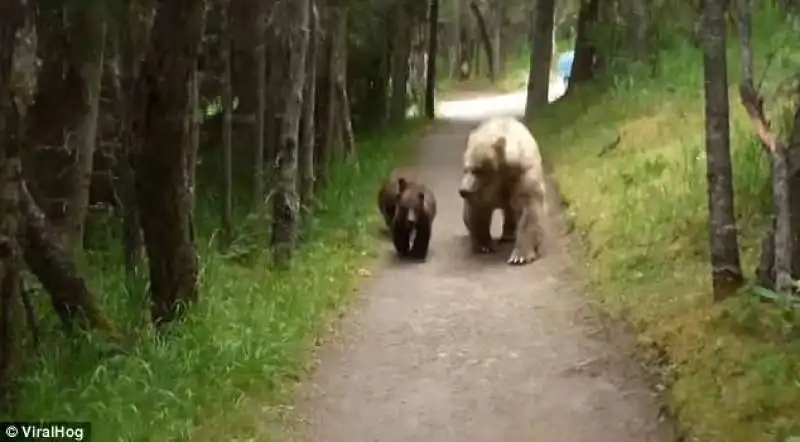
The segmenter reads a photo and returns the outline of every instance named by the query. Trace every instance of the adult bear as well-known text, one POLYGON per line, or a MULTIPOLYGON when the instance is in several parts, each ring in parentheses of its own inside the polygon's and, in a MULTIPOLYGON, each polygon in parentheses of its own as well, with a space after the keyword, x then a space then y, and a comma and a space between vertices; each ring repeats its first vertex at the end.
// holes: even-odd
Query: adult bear
POLYGON ((464 172, 459 192, 464 202, 464 222, 468 230, 474 252, 487 253, 494 251, 490 231, 493 211, 500 208, 503 212, 504 218, 501 241, 516 242, 507 263, 511 265, 522 265, 532 262, 538 258, 544 234, 543 224, 545 213, 545 194, 546 190, 541 155, 537 142, 524 124, 511 117, 498 117, 485 120, 469 134, 463 160, 464 172))

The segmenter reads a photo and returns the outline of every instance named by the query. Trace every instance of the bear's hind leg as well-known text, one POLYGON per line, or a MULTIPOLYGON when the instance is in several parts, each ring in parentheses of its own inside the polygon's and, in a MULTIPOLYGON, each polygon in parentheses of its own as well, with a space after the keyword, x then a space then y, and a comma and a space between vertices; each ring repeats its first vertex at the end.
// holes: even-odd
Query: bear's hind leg
POLYGON ((522 213, 518 225, 515 247, 507 261, 508 265, 523 265, 535 261, 539 256, 540 248, 543 241, 544 232, 542 224, 544 220, 544 213, 543 200, 540 198, 535 198, 522 209, 522 213))
POLYGON ((492 210, 481 207, 473 207, 469 202, 464 202, 464 221, 469 233, 472 248, 475 253, 489 253, 494 251, 494 247, 492 243, 491 232, 492 210))

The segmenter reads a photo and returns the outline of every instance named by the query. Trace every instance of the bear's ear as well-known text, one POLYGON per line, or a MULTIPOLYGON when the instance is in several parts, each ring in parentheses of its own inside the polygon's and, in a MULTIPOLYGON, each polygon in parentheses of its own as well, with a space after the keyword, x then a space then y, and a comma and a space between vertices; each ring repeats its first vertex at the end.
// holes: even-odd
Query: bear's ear
POLYGON ((402 177, 398 179, 398 187, 399 193, 403 193, 406 189, 408 184, 407 183, 407 182, 404 177, 403 179, 402 177))

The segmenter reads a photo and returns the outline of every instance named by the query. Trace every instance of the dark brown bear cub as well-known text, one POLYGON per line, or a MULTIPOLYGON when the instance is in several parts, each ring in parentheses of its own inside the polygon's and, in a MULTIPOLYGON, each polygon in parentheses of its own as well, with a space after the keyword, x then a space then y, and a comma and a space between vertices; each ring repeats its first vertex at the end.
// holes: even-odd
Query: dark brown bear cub
POLYGON ((402 192, 400 188, 400 180, 404 180, 406 184, 416 181, 414 173, 410 170, 403 168, 397 168, 392 171, 384 182, 379 190, 377 198, 378 206, 380 212, 383 218, 388 234, 392 229, 392 224, 394 219, 396 206, 402 192))
POLYGON ((432 192, 424 185, 407 181, 402 177, 398 181, 399 195, 395 207, 391 230, 394 245, 396 250, 401 257, 419 260, 425 260, 427 256, 432 232, 432 226, 436 213, 436 200, 432 192))

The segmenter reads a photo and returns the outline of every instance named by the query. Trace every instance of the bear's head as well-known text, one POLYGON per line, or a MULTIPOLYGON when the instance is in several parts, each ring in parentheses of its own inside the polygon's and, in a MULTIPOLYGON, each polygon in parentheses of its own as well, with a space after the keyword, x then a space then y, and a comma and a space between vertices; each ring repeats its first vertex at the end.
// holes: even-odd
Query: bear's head
POLYGON ((506 138, 501 136, 488 143, 475 142, 471 139, 464 157, 464 172, 459 189, 459 194, 463 199, 472 201, 491 200, 500 187, 502 179, 502 170, 505 159, 506 138))
POLYGON ((425 191, 417 186, 409 184, 403 177, 398 180, 398 187, 399 193, 397 199, 394 222, 396 226, 399 224, 410 228, 414 226, 419 222, 424 222, 427 217, 425 191))

